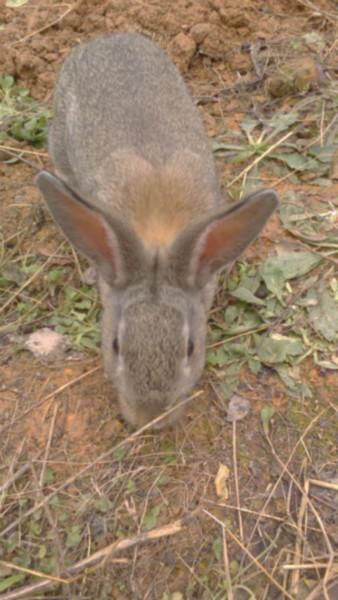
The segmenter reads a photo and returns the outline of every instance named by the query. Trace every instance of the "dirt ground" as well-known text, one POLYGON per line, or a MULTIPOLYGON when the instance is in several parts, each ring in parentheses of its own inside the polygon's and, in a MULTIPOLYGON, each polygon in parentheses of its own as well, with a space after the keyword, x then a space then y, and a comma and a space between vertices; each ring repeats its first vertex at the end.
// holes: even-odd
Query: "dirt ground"
MULTIPOLYGON (((198 388, 203 393, 190 404, 178 426, 164 432, 135 435, 122 420, 111 384, 104 380, 99 354, 75 351, 45 363, 23 349, 17 334, 24 335, 47 323, 31 322, 14 335, 0 329, 0 599, 11 598, 148 599, 165 600, 254 598, 258 600, 333 598, 338 539, 337 450, 336 406, 338 390, 337 371, 320 368, 311 357, 302 363, 302 377, 314 392, 312 398, 290 396, 273 369, 263 367, 257 375, 245 370, 238 391, 250 401, 251 412, 236 424, 226 420, 226 405, 218 395, 214 370, 207 368, 198 388), (71 570, 72 566, 110 544, 132 538, 131 546, 90 565, 88 569, 71 570), (220 463, 229 468, 228 495, 221 498, 214 486, 220 463), (268 405, 274 407, 273 432, 263 435, 260 410, 268 405), (16 595, 19 588, 40 583, 52 575, 64 580, 45 589, 28 589, 25 596, 16 595), (158 538, 145 543, 139 537, 158 528, 158 538), (22 577, 3 589, 1 582, 19 573, 22 577), (310 480, 330 482, 330 486, 309 484, 310 480), (296 565, 312 562, 307 570, 296 565)), ((182 72, 201 111, 210 138, 222 138, 228 130, 237 130, 246 112, 276 105, 288 112, 291 94, 272 93, 278 60, 267 62, 267 76, 259 82, 252 48, 259 44, 272 56, 294 60, 288 42, 305 33, 319 32, 325 42, 319 66, 308 87, 315 92, 323 78, 336 76, 337 6, 333 0, 175 0, 80 0, 71 4, 33 0, 13 8, 4 3, 0 9, 1 73, 14 76, 42 105, 49 106, 57 74, 71 47, 98 35, 116 31, 141 31, 165 49, 182 72)), ((7 162, 7 154, 0 155, 0 222, 4 249, 11 254, 11 240, 19 235, 20 253, 63 265, 75 287, 81 282, 72 251, 59 251, 63 238, 48 216, 34 183, 34 171, 28 164, 7 162)), ((289 191, 334 202, 337 198, 338 184, 336 178, 328 188, 282 178, 266 168, 263 185, 276 188, 281 197, 289 191)), ((276 214, 246 256, 257 263, 274 252, 275 243, 289 239, 276 214)), ((25 151, 22 155, 40 168, 52 168, 45 148, 11 140, 7 145, 25 151)), ((240 173, 242 167, 217 156, 217 167, 224 187, 240 173)), ((315 54, 311 45, 305 50, 312 61, 315 54)), ((224 299, 220 290, 215 305, 224 299)))

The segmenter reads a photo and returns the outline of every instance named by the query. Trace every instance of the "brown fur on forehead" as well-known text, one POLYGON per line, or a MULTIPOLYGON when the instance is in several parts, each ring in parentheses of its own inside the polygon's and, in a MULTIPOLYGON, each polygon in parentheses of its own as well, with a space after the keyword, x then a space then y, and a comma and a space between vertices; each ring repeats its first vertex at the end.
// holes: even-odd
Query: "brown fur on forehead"
POLYGON ((134 228, 143 241, 148 246, 169 246, 177 236, 182 229, 193 217, 194 209, 190 208, 193 202, 192 196, 193 192, 192 187, 188 182, 189 178, 176 172, 170 173, 170 169, 157 172, 153 172, 151 176, 137 182, 132 182, 128 185, 130 194, 137 197, 131 217, 134 228), (137 188, 133 189, 136 183, 137 188))
MULTIPOLYGON (((125 149, 108 157, 111 176, 109 188, 99 189, 99 195, 103 198, 114 197, 114 204, 128 222, 132 224, 135 230, 147 246, 153 247, 170 245, 185 225, 207 209, 209 203, 213 204, 214 198, 210 196, 210 186, 208 181, 204 181, 198 157, 191 153, 183 150, 179 151, 164 163, 157 165, 154 157, 154 165, 141 157, 130 153, 125 149)), ((97 180, 99 187, 100 177, 98 172, 97 180)))

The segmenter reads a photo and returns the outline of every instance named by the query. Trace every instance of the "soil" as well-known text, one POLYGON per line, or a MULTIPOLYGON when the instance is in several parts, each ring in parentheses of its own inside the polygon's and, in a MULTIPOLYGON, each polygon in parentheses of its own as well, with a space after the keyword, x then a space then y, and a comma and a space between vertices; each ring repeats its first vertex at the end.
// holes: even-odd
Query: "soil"
MULTIPOLYGON (((198 104, 210 137, 222 136, 229 128, 237 129, 245 113, 280 97, 278 83, 274 80, 276 65, 267 73, 266 85, 250 86, 257 77, 250 49, 256 44, 264 45, 272 51, 304 32, 320 31, 326 42, 325 53, 333 47, 337 13, 334 1, 318 0, 314 3, 301 0, 148 0, 79 0, 71 4, 33 0, 14 9, 2 4, 0 14, 1 72, 12 75, 43 104, 50 105, 57 74, 71 48, 95 36, 116 31, 139 31, 150 37, 166 50, 183 74, 198 104)), ((33 459, 38 470, 40 458, 48 449, 48 461, 59 484, 130 434, 120 415, 112 386, 104 379, 100 357, 89 353, 45 364, 24 350, 17 351, 8 335, 0 340, 0 427, 2 464, 6 467, 33 459)), ((118 528, 105 524, 105 532, 92 538, 88 553, 112 542, 116 537, 139 531, 140 519, 154 499, 163 503, 156 525, 165 524, 202 505, 220 519, 236 525, 237 513, 221 506, 214 492, 214 480, 219 463, 232 464, 233 427, 225 421, 226 409, 214 393, 211 374, 207 370, 199 387, 204 392, 196 404, 189 406, 181 423, 174 430, 141 436, 134 445, 128 445, 128 454, 122 469, 117 456, 101 463, 99 469, 68 490, 68 494, 105 493, 113 502, 118 528), (135 499, 111 483, 120 470, 130 470, 138 491, 135 499), (170 478, 170 486, 158 487, 155 481, 164 474, 170 478), (170 466, 169 452, 176 452, 176 461, 170 466)), ((183 533, 124 554, 121 562, 115 561, 77 588, 71 598, 135 598, 174 599, 173 592, 182 593, 176 598, 226 598, 226 591, 213 593, 223 576, 209 565, 223 530, 203 514, 183 533)), ((252 510, 260 510, 262 496, 266 496, 280 467, 274 461, 260 432, 260 409, 270 403, 288 419, 290 415, 290 399, 272 371, 267 369, 258 377, 247 373, 240 390, 251 402, 251 414, 237 426, 241 502, 252 510)), ((31 233, 22 239, 22 252, 35 252, 47 257, 58 248, 63 238, 46 213, 33 181, 35 173, 29 165, 19 162, 9 164, 0 156, 0 222, 5 240, 22 229, 31 233)), ((315 414, 336 401, 337 379, 335 373, 323 372, 311 363, 304 365, 315 391, 315 400, 300 402, 292 413, 292 429, 283 428, 274 436, 274 444, 287 457, 302 430, 302 418, 294 414, 315 414)), ((276 215, 247 255, 249 259, 264 258, 284 235, 276 215)), ((326 457, 310 453, 323 452, 319 440, 326 437, 330 455, 335 440, 327 433, 327 419, 316 421, 316 436, 309 444, 312 472, 324 473, 326 457)), ((35 149, 27 144, 11 142, 12 146, 28 151, 24 156, 40 168, 51 168, 46 148, 35 149)), ((338 184, 318 191, 311 186, 295 186, 284 180, 277 189, 280 194, 293 188, 298 192, 320 193, 324 197, 337 196, 338 184)), ((311 86, 319 85, 325 69, 313 65, 313 51, 307 48, 311 86)), ((217 159, 219 175, 224 184, 237 174, 236 167, 217 159)), ((284 515, 288 509, 285 487, 274 500, 274 515, 284 515)), ((252 588, 258 598, 282 598, 279 591, 266 597, 263 584, 258 579, 252 588)), ((241 562, 242 554, 238 546, 229 541, 230 561, 241 562)), ((264 544, 276 534, 276 525, 264 525, 264 544)), ((273 187, 277 177, 267 172, 264 185, 273 187)), ((235 504, 233 477, 228 504, 235 504)), ((284 531, 285 545, 291 547, 291 533, 284 531)), ((258 556, 262 550, 262 540, 252 551, 258 556)), ((287 93, 280 103, 287 110, 289 101, 287 93)), ((235 598, 246 598, 242 590, 235 598)), ((320 547, 317 555, 327 550, 320 547)))

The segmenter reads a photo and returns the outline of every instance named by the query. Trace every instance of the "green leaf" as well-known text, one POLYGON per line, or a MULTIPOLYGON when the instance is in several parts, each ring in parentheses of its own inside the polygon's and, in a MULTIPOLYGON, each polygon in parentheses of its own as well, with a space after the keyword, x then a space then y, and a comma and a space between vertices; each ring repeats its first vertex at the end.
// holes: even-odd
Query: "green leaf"
POLYGON ((128 492, 132 493, 136 491, 136 485, 134 480, 130 479, 128 479, 126 488, 128 492))
POLYGON ((79 543, 81 539, 81 529, 79 525, 73 525, 68 533, 66 540, 66 547, 68 548, 72 548, 76 547, 79 543))
POLYGON ((287 388, 290 394, 297 397, 302 396, 310 398, 312 397, 312 393, 309 387, 304 383, 300 379, 299 366, 291 367, 285 364, 281 364, 274 367, 283 383, 287 388))
POLYGON ((255 336, 257 356, 263 363, 268 364, 281 363, 290 360, 293 356, 298 356, 304 353, 304 346, 300 339, 296 337, 287 337, 276 333, 269 335, 255 336))
POLYGON ((47 485, 54 482, 55 480, 55 474, 51 468, 47 467, 44 473, 44 477, 43 482, 47 485))
POLYGON ((217 350, 207 352, 207 356, 206 358, 209 365, 221 367, 225 365, 227 361, 227 357, 223 346, 220 346, 222 347, 215 349, 217 350))
POLYGON ((257 375, 261 368, 261 362, 255 358, 250 358, 248 361, 248 366, 251 372, 257 375))
POLYGON ((157 479, 157 486, 164 485, 165 485, 170 481, 170 477, 168 475, 164 474, 157 479))
MULTIPOLYGON (((242 309, 241 313, 238 318, 237 322, 228 327, 226 333, 228 335, 234 335, 245 332, 256 328, 261 325, 261 319, 257 311, 253 309, 246 305, 244 310, 242 309)), ((228 349, 228 344, 225 347, 226 352, 228 349)), ((226 344, 226 338, 225 341, 226 344)))
POLYGON ((127 448, 122 448, 118 449, 113 453, 115 458, 116 459, 120 461, 121 460, 126 456, 127 452, 127 448))
POLYGON ((224 312, 224 318, 226 323, 230 325, 231 324, 237 319, 240 313, 240 309, 238 305, 229 305, 224 312))
POLYGON ((244 287, 239 286, 237 289, 231 292, 231 296, 232 296, 241 300, 249 304, 255 304, 260 306, 264 306, 265 302, 259 298, 254 295, 250 290, 244 287))
POLYGON ((157 520, 157 518, 161 511, 162 507, 163 506, 159 504, 159 505, 154 506, 144 517, 142 524, 143 529, 147 531, 152 529, 156 526, 157 520))
POLYGON ((338 301, 332 296, 328 290, 323 289, 318 291, 312 290, 312 297, 316 304, 307 307, 309 319, 315 331, 321 335, 330 342, 338 341, 338 301))
POLYGON ((263 428, 265 435, 269 435, 269 425, 272 418, 275 413, 275 410, 273 406, 269 405, 266 405, 261 411, 261 417, 263 428))
POLYGON ((279 317, 282 313, 283 308, 283 304, 281 302, 277 297, 273 296, 272 296, 266 300, 266 307, 261 313, 261 314, 264 319, 264 321, 269 322, 271 318, 279 317))
POLYGON ((255 152, 255 148, 252 146, 244 146, 241 151, 240 151, 232 158, 231 162, 235 164, 238 164, 254 156, 255 152))
POLYGON ((0 592, 6 591, 8 589, 18 583, 19 583, 25 579, 25 574, 23 573, 17 573, 5 578, 4 580, 0 581, 0 592))
POLYGON ((294 170, 303 171, 308 169, 308 160, 298 153, 280 153, 275 157, 279 160, 285 163, 290 169, 294 170))
POLYGON ((217 561, 220 561, 222 556, 222 548, 223 546, 222 541, 220 537, 217 537, 213 542, 212 546, 215 557, 217 561))
POLYGON ((236 362, 225 369, 224 375, 222 375, 222 382, 220 385, 222 392, 222 396, 225 401, 230 399, 233 394, 236 390, 239 385, 240 381, 240 374, 242 363, 240 362, 236 362))
POLYGON ((107 497, 104 496, 95 501, 94 505, 96 509, 100 512, 105 513, 112 508, 113 504, 107 497))
POLYGON ((47 554, 47 546, 44 544, 42 544, 39 548, 39 550, 38 555, 40 560, 44 559, 47 554))
POLYGON ((336 145, 332 144, 324 146, 319 145, 321 144, 317 144, 315 145, 310 147, 308 151, 309 155, 312 156, 317 159, 321 162, 330 164, 332 160, 333 155, 337 147, 336 145))
POLYGON ((285 253, 279 256, 268 258, 262 266, 261 269, 261 275, 268 289, 277 296, 277 298, 282 302, 282 291, 285 281, 305 275, 321 262, 321 258, 313 253, 304 251, 302 252, 291 252, 285 253))
POLYGON ((32 534, 38 537, 40 536, 42 529, 42 524, 39 522, 35 522, 31 521, 29 527, 32 534))
POLYGON ((176 460, 176 449, 174 443, 170 441, 165 441, 162 446, 160 451, 164 453, 163 454, 162 461, 166 464, 171 464, 175 462, 176 460))
POLYGON ((10 75, 5 75, 0 77, 0 87, 5 91, 10 89, 14 84, 14 78, 10 75))
POLYGON ((249 137, 251 133, 258 125, 258 123, 257 119, 255 119, 249 116, 245 116, 240 124, 240 127, 249 137))
POLYGON ((283 113, 280 112, 275 114, 271 120, 270 119, 269 125, 273 130, 273 137, 277 134, 287 130, 295 123, 299 121, 299 115, 297 112, 283 113))
POLYGON ((332 180, 327 177, 320 177, 313 179, 311 182, 312 185, 317 185, 321 187, 331 187, 332 185, 332 180))
POLYGON ((57 267, 50 270, 48 274, 47 279, 49 283, 57 283, 62 277, 64 275, 65 269, 61 267, 57 267))
POLYGON ((262 277, 269 291, 273 293, 283 305, 283 290, 285 282, 284 274, 282 269, 275 260, 272 258, 266 261, 263 265, 261 271, 262 277))

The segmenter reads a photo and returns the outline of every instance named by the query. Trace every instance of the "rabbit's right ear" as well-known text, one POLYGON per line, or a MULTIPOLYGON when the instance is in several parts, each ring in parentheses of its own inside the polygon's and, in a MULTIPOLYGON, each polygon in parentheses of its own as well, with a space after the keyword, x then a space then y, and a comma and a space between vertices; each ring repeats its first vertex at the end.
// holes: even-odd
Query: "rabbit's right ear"
POLYGON ((146 260, 143 244, 131 227, 116 215, 105 215, 102 211, 93 208, 80 198, 65 184, 56 176, 43 170, 38 175, 35 181, 43 196, 53 217, 71 243, 85 255, 96 263, 101 274, 108 283, 113 286, 123 286, 138 278, 144 269, 146 260))
POLYGON ((171 249, 170 264, 171 269, 178 284, 183 287, 195 287, 202 288, 218 270, 233 262, 257 236, 278 204, 278 195, 271 189, 262 189, 248 195, 243 200, 232 206, 208 213, 186 226, 176 239, 171 249))

